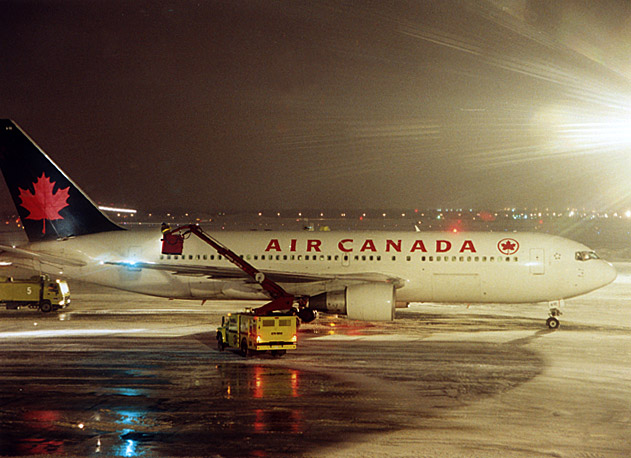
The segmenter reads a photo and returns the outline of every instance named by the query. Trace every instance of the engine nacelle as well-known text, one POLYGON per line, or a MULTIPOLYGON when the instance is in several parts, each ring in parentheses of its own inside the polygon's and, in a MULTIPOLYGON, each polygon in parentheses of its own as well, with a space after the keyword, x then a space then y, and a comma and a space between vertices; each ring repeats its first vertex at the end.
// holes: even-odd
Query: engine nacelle
POLYGON ((390 321, 394 320, 395 300, 395 290, 394 285, 385 283, 369 283, 346 287, 344 290, 324 293, 309 298, 309 307, 315 310, 327 313, 346 315, 351 319, 370 321, 390 321))

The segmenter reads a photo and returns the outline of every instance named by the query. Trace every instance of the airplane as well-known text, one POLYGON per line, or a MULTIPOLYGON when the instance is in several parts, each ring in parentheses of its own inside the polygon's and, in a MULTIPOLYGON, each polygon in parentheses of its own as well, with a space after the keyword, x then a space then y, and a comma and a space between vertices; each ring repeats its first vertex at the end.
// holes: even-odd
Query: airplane
MULTIPOLYGON (((584 294, 609 284, 617 277, 615 268, 584 245, 558 236, 540 233, 345 231, 321 233, 284 231, 280 232, 222 231, 212 235, 295 297, 305 299, 301 302, 308 311, 338 314, 357 320, 384 321, 393 320, 396 304, 416 302, 449 303, 548 303, 551 312, 546 324, 551 328, 558 327, 559 306, 566 299, 584 294)), ((266 300, 270 296, 256 281, 200 240, 193 237, 186 240, 181 254, 162 254, 162 232, 154 228, 126 230, 111 221, 13 120, 0 120, 0 166, 29 241, 21 245, 0 244, 1 257, 36 271, 157 297, 204 300, 266 300)))

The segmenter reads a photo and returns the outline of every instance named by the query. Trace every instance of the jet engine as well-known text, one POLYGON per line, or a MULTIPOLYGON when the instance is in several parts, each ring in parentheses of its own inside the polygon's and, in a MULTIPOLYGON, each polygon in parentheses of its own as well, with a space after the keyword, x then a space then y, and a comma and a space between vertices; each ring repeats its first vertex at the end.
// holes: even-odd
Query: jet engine
POLYGON ((367 283, 347 287, 343 290, 323 293, 309 298, 309 307, 320 312, 347 315, 350 319, 370 321, 390 321, 394 320, 395 298, 395 290, 394 285, 386 283, 367 283))

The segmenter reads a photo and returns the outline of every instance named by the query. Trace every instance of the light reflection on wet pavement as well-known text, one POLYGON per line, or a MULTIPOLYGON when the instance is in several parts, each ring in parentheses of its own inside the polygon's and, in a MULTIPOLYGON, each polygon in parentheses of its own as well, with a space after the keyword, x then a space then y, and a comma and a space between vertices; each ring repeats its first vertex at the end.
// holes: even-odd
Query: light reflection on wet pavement
POLYGON ((344 443, 355 435, 383 432, 404 428, 421 416, 437 415, 441 409, 460 405, 468 400, 506 390, 534 377, 541 370, 541 361, 529 351, 486 344, 406 343, 326 342, 303 335, 300 349, 279 361, 264 356, 247 359, 229 351, 220 353, 214 349, 214 334, 209 334, 171 338, 111 336, 25 340, 1 343, 3 372, 0 376, 0 455, 153 456, 285 456, 314 453, 320 447, 344 443))
POLYGON ((283 367, 273 360, 245 361, 238 355, 229 352, 221 353, 208 348, 198 352, 190 352, 186 347, 196 345, 191 339, 171 339, 177 342, 154 339, 91 339, 55 340, 53 347, 45 342, 30 342, 26 351, 3 350, 0 394, 0 455, 37 454, 94 456, 103 455, 134 456, 185 455, 262 456, 295 453, 321 441, 337 440, 338 434, 365 432, 366 424, 353 424, 353 418, 365 408, 355 404, 356 389, 322 374, 283 367))

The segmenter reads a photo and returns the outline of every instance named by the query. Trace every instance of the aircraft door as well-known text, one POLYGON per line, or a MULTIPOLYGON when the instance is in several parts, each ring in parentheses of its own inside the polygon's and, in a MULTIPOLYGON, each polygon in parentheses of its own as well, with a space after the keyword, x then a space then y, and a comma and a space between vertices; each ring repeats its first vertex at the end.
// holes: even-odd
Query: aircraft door
POLYGON ((545 273, 545 268, 544 249, 534 248, 530 250, 530 270, 531 274, 537 275, 541 275, 545 273))

